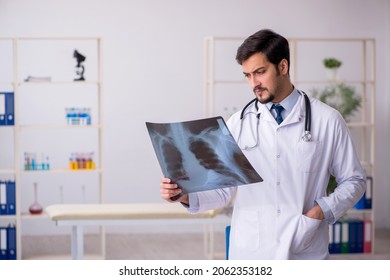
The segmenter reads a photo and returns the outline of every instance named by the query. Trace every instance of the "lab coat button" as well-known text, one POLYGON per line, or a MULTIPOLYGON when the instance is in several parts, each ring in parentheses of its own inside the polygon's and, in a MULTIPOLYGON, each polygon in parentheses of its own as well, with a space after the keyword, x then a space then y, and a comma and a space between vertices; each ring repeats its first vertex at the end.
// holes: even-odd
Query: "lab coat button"
POLYGON ((278 153, 277 158, 280 158, 280 155, 278 153))

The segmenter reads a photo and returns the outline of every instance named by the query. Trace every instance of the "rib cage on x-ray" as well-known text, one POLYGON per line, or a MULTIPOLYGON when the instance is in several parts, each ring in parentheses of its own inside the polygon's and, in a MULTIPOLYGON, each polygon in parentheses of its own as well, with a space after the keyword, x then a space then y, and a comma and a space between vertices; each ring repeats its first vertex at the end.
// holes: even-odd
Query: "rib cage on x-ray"
POLYGON ((261 181, 260 177, 254 170, 235 142, 225 125, 222 118, 212 118, 199 122, 195 121, 178 123, 164 124, 147 123, 152 142, 161 166, 164 176, 169 177, 183 189, 185 193, 193 192, 220 187, 237 186, 261 181))

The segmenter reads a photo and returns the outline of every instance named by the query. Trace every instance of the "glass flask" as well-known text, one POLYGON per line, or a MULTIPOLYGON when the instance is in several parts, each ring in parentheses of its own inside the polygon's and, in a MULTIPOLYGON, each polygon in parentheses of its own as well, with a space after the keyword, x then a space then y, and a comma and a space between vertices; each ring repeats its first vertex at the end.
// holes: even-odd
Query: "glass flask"
POLYGON ((42 206, 39 204, 38 199, 38 183, 35 182, 34 185, 34 200, 33 204, 29 207, 29 212, 32 214, 41 214, 43 210, 42 206))

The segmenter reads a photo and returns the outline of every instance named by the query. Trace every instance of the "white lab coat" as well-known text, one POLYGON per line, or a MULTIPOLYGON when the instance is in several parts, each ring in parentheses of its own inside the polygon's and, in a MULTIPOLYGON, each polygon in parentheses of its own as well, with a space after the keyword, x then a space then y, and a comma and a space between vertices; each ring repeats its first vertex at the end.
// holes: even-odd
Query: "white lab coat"
MULTIPOLYGON (((259 145, 252 150, 243 152, 264 180, 263 182, 229 189, 222 189, 191 194, 190 200, 198 199, 198 208, 190 208, 190 212, 199 212, 224 206, 237 189, 231 223, 229 259, 328 259, 329 223, 333 223, 338 219, 360 199, 365 190, 365 175, 358 158, 346 124, 337 111, 315 99, 310 99, 312 112, 311 131, 313 139, 310 143, 300 140, 304 132, 305 108, 303 96, 300 96, 292 111, 279 127, 266 106, 259 103, 260 120, 259 125, 259 145), (315 205, 315 200, 320 198, 329 208, 333 218, 329 221, 312 219, 302 215, 315 205), (333 194, 326 196, 326 189, 330 174, 334 175, 339 185, 333 194)), ((232 134, 237 140, 241 125, 240 112, 236 112, 227 123, 232 134)), ((242 131, 241 139, 252 138, 256 130, 257 120, 253 117, 252 130, 242 131)), ((256 107, 252 105, 248 110, 254 112, 256 107)))

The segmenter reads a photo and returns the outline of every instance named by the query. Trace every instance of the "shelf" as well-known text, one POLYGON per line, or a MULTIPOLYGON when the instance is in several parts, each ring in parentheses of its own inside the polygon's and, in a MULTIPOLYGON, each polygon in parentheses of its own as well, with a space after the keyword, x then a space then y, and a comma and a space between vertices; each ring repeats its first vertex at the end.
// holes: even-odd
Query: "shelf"
MULTIPOLYGON (((33 257, 27 258, 23 258, 23 260, 72 260, 72 256, 69 254, 43 254, 41 255, 37 255, 33 257)), ((84 260, 104 260, 104 258, 102 255, 94 254, 84 254, 84 260)))
POLYGON ((27 85, 40 85, 38 86, 45 85, 75 85, 92 84, 96 84, 96 85, 100 84, 98 81, 88 80, 84 81, 32 81, 28 82, 26 81, 22 81, 18 82, 19 87, 20 86, 27 85))
POLYGON ((247 84, 247 81, 245 80, 229 80, 231 81, 227 80, 215 80, 213 81, 207 81, 206 83, 210 85, 213 84, 247 84))
POLYGON ((16 173, 16 170, 14 169, 0 169, 0 174, 12 174, 16 173))
POLYGON ((22 169, 21 174, 37 174, 41 175, 41 174, 60 173, 74 173, 72 174, 81 173, 102 173, 102 169, 80 169, 76 170, 64 169, 52 169, 48 170, 23 170, 22 169))
MULTIPOLYGON (((13 136, 12 145, 10 140, 7 148, 13 151, 14 160, 8 159, 4 169, 0 169, 0 174, 11 174, 15 177, 16 193, 16 215, 6 216, 0 216, 1 221, 14 220, 16 227, 16 240, 17 258, 21 259, 23 255, 22 236, 29 234, 29 226, 33 227, 38 220, 49 219, 46 214, 33 215, 28 212, 20 212, 26 208, 25 202, 30 200, 31 193, 26 188, 30 180, 41 181, 44 189, 40 192, 47 205, 57 202, 48 189, 50 185, 59 180, 69 184, 82 181, 93 195, 93 202, 97 203, 104 200, 104 182, 102 165, 103 159, 103 125, 101 121, 103 117, 102 58, 102 38, 95 37, 2 37, 0 41, 7 41, 7 47, 1 49, 2 55, 9 58, 3 64, 3 68, 9 70, 0 82, 2 91, 14 91, 14 104, 15 126, 0 126, 12 130, 13 136), (46 170, 23 170, 24 165, 23 154, 26 150, 35 151, 49 150, 51 155, 60 157, 59 153, 64 154, 74 151, 90 149, 100 158, 96 169, 69 170, 67 159, 51 166, 65 167, 46 170), (93 120, 92 125, 69 125, 66 117, 66 108, 77 107, 91 108, 93 120), (84 69, 84 59, 74 56, 74 49, 80 49, 87 59, 86 64, 86 80, 73 80, 82 77, 84 69), (22 221, 31 220, 32 225, 22 226, 22 221), (64 137, 72 141, 61 143, 64 137), (65 109, 62 113, 58 110, 65 109), (29 77, 29 81, 24 80, 29 77), (56 175, 65 174, 66 176, 56 175)), ((44 255, 32 259, 57 259, 57 256, 48 256, 44 255)), ((71 192, 72 198, 78 198, 81 194, 71 192)), ((104 244, 105 238, 101 235, 100 243, 104 244)), ((70 259, 70 254, 67 258, 59 257, 59 259, 70 259)), ((44 233, 46 229, 39 229, 44 233)))
MULTIPOLYGON (((76 170, 64 169, 60 169, 40 170, 21 170, 20 173, 23 174, 31 174, 38 175, 55 173, 59 174, 60 173, 65 174, 70 173, 68 174, 74 173, 72 174, 81 173, 102 173, 103 171, 104 170, 97 168, 99 169, 80 169, 76 170)), ((16 170, 12 169, 0 169, 0 174, 16 174, 16 170)))
POLYGON ((334 81, 330 80, 302 80, 300 81, 298 80, 293 83, 298 84, 325 84, 323 85, 339 83, 352 84, 374 84, 375 82, 376 81, 368 80, 365 81, 361 80, 338 80, 334 81))
MULTIPOLYGON (((374 84, 375 82, 376 81, 366 80, 367 81, 359 80, 344 80, 336 81, 314 80, 310 80, 305 81, 305 80, 300 81, 298 80, 293 83, 295 84, 324 84, 324 85, 337 83, 356 84, 374 84)), ((210 85, 211 84, 245 84, 248 82, 244 79, 242 80, 216 80, 212 81, 208 80, 205 82, 210 85)))
POLYGON ((369 122, 347 122, 347 126, 351 128, 358 127, 358 128, 363 127, 372 127, 372 129, 375 125, 373 123, 369 122))
POLYGON ((365 161, 362 161, 361 163, 362 167, 366 170, 367 173, 367 170, 372 170, 373 168, 373 163, 365 161))
POLYGON ((85 37, 75 36, 55 37, 48 37, 44 36, 40 37, 26 37, 20 36, 22 37, 18 37, 14 38, 14 37, 3 38, 1 39, 10 40, 15 40, 15 39, 19 41, 35 41, 39 40, 56 41, 70 41, 68 40, 75 41, 99 41, 102 39, 95 37, 85 37))
POLYGON ((44 212, 43 212, 40 214, 31 214, 26 212, 22 212, 21 215, 21 219, 25 220, 42 219, 49 219, 49 216, 44 212))
POLYGON ((17 219, 16 215, 0 215, 0 220, 13 220, 17 219))
POLYGON ((46 125, 19 125, 18 127, 21 129, 101 129, 102 127, 102 125, 65 125, 67 124, 62 125, 52 124, 53 125, 50 124, 46 125))
POLYGON ((348 211, 348 214, 352 214, 367 215, 371 215, 373 212, 373 210, 371 209, 352 209, 348 211))

